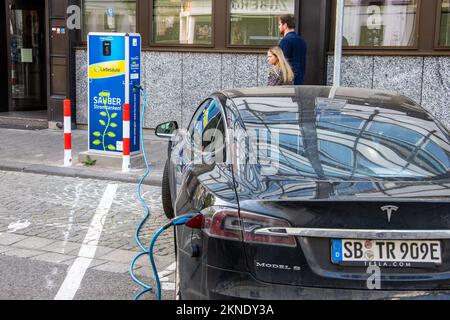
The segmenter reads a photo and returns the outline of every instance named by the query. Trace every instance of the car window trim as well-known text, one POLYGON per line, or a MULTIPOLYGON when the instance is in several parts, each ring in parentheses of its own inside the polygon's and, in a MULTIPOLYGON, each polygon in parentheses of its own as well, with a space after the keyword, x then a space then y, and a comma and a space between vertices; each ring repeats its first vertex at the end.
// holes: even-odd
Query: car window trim
POLYGON ((205 107, 202 106, 205 104, 205 102, 210 101, 209 105, 208 103, 208 108, 212 100, 214 99, 210 98, 206 98, 208 99, 203 100, 196 109, 191 119, 187 128, 190 136, 191 132, 191 127, 195 118, 197 118, 197 116, 199 113, 200 109, 204 108, 203 109, 204 111, 205 107))
POLYGON ((229 154, 228 146, 228 142, 229 132, 227 123, 226 118, 226 114, 225 109, 219 97, 215 95, 212 96, 202 101, 197 108, 192 117, 188 127, 187 129, 189 134, 188 135, 190 138, 192 133, 191 131, 191 127, 193 123, 194 119, 196 119, 199 114, 199 111, 204 110, 208 107, 210 106, 212 101, 216 101, 217 107, 218 105, 222 117, 221 121, 223 121, 225 137, 224 138, 225 142, 227 146, 225 148, 225 156, 224 163, 227 163, 227 159, 229 154), (211 101, 210 102, 207 106, 203 107, 203 106, 207 101, 211 101))

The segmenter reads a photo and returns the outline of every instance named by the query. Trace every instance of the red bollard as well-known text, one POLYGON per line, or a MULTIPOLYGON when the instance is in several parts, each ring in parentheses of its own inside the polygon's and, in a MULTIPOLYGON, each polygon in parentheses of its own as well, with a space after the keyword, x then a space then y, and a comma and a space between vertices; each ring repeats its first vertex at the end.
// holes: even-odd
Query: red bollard
POLYGON ((64 166, 71 166, 72 164, 72 140, 71 119, 71 100, 65 98, 64 103, 64 148, 65 152, 64 161, 64 166))
POLYGON ((130 145, 131 147, 130 140, 130 105, 128 104, 124 104, 123 109, 123 165, 122 169, 123 173, 130 172, 131 167, 130 152, 130 145))

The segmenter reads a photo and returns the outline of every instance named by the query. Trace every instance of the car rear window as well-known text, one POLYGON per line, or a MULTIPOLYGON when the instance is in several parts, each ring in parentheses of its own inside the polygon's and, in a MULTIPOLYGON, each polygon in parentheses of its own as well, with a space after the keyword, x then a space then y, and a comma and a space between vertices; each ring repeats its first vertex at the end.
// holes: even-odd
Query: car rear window
POLYGON ((371 180, 408 180, 449 178, 450 168, 450 142, 447 130, 437 123, 424 111, 406 106, 361 101, 338 100, 328 105, 315 99, 301 101, 292 97, 275 97, 259 98, 251 97, 234 99, 234 104, 238 109, 247 132, 249 132, 248 149, 256 167, 260 169, 269 164, 277 169, 272 174, 283 176, 299 176, 322 180, 344 180, 348 181, 371 180))

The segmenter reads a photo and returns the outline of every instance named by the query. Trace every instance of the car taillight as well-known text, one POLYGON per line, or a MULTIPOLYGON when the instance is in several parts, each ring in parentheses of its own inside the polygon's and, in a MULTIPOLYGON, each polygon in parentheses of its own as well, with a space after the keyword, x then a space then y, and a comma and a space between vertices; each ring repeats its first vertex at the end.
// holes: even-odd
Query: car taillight
POLYGON ((257 243, 292 247, 296 247, 296 241, 294 236, 278 236, 256 235, 255 231, 262 228, 275 227, 288 227, 292 226, 287 221, 280 219, 252 213, 246 212, 241 212, 240 216, 237 210, 219 208, 221 209, 211 210, 204 215, 202 228, 208 236, 218 238, 230 240, 242 241, 250 243, 257 243))
POLYGON ((203 220, 203 215, 199 214, 188 221, 185 225, 190 228, 195 229, 200 229, 202 228, 203 220))

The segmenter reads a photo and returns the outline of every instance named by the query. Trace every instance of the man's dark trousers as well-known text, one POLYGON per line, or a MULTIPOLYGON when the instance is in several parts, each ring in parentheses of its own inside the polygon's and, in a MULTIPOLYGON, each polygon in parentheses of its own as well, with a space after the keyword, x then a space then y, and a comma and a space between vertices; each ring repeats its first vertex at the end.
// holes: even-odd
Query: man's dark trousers
POLYGON ((297 85, 302 85, 304 82, 304 78, 306 66, 306 61, 307 47, 305 42, 303 38, 299 36, 294 32, 290 32, 284 36, 279 45, 288 61, 293 69, 295 75, 294 84, 297 85))

